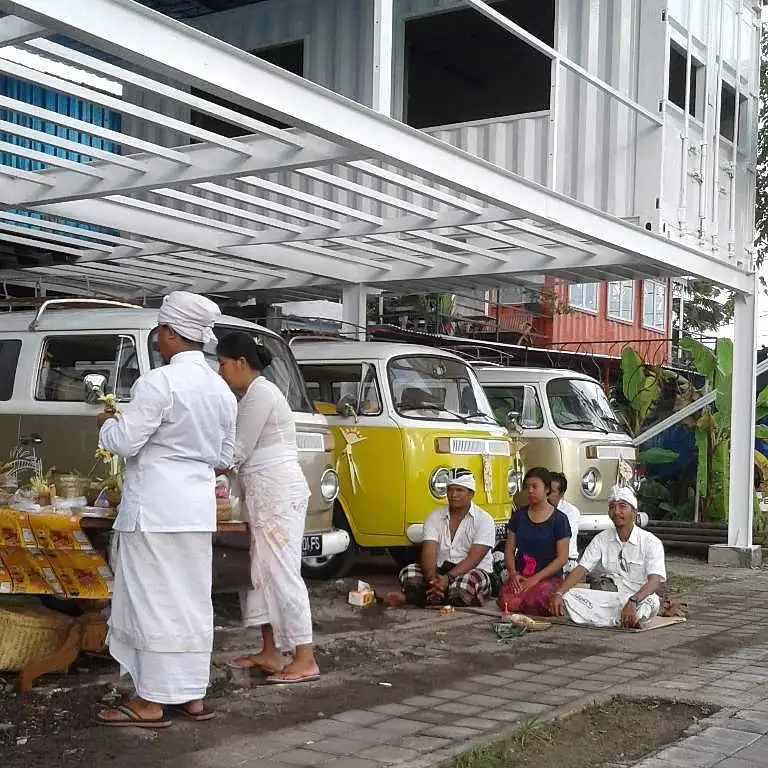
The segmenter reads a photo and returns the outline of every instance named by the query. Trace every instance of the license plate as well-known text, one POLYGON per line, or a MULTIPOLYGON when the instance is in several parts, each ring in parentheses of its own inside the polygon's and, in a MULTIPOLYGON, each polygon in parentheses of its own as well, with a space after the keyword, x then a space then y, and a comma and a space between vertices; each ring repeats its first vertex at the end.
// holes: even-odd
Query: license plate
POLYGON ((322 554, 322 536, 318 535, 305 535, 302 540, 302 556, 318 556, 322 554))
POLYGON ((495 525, 496 536, 497 540, 506 538, 507 528, 507 522, 498 523, 498 521, 495 525))

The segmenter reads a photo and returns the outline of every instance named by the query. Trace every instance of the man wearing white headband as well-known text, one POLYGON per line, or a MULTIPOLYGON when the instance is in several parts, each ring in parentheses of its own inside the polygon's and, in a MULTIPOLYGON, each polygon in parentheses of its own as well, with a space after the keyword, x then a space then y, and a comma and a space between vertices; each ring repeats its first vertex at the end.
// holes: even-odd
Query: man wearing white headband
POLYGON ((167 365, 150 370, 135 383, 130 402, 121 407, 120 413, 107 409, 100 417, 100 446, 127 459, 122 499, 116 518, 112 560, 115 578, 108 639, 109 651, 133 680, 137 697, 96 715, 99 725, 159 728, 171 725, 163 710, 175 711, 197 721, 211 718, 203 703, 209 680, 213 633, 213 615, 211 599, 212 563, 212 534, 216 529, 215 468, 232 465, 237 411, 236 399, 224 381, 207 364, 202 349, 214 336, 212 330, 221 313, 216 304, 201 296, 180 291, 166 296, 158 316, 157 346, 167 365))
POLYGON ((469 470, 460 468, 451 471, 447 480, 447 506, 434 511, 425 519, 420 564, 414 563, 403 568, 399 575, 401 591, 387 594, 385 604, 392 606, 408 603, 421 606, 446 604, 453 605, 481 605, 491 594, 491 575, 493 569, 491 551, 496 539, 494 521, 490 514, 473 503, 475 488, 475 478, 469 470))
POLYGON ((609 497, 609 513, 615 529, 602 531, 590 542, 579 563, 552 597, 551 608, 553 615, 560 616, 566 615, 575 623, 608 626, 636 627, 657 615, 661 606, 657 591, 666 578, 663 544, 657 537, 635 525, 637 499, 631 488, 615 486, 609 497), (599 565, 618 588, 616 593, 574 587, 586 580, 586 576, 599 565))

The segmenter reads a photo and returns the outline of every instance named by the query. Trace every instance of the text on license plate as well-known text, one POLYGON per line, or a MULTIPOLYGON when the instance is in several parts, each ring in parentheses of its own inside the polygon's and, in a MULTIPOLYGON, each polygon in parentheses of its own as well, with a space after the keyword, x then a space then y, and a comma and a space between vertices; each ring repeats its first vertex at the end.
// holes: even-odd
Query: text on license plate
POLYGON ((496 536, 497 540, 506 538, 507 528, 507 522, 497 522, 495 525, 496 536))
POLYGON ((317 556, 322 554, 322 535, 304 535, 302 541, 302 556, 317 556))

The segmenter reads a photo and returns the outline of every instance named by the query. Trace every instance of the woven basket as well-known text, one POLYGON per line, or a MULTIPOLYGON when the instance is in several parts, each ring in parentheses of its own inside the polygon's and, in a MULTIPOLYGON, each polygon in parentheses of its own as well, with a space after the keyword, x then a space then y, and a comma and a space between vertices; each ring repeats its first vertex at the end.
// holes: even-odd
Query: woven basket
POLYGON ((25 605, 0 606, 0 670, 19 671, 29 663, 40 659, 53 653, 63 645, 72 620, 68 617, 41 607, 25 605))

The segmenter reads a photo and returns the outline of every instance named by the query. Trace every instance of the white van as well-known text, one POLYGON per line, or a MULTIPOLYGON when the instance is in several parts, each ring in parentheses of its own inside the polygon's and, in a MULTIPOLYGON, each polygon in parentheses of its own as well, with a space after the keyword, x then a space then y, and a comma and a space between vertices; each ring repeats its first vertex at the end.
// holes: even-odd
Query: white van
MULTIPOLYGON (((53 299, 41 302, 35 310, 0 312, 0 458, 5 457, 16 444, 34 448, 46 471, 75 472, 85 477, 92 469, 98 436, 96 417, 100 407, 86 402, 87 383, 98 385, 121 401, 128 401, 132 386, 141 374, 163 364, 156 345, 157 311, 105 300, 53 299)), ((273 361, 264 374, 280 388, 291 406, 296 423, 301 465, 311 490, 302 551, 307 557, 332 556, 344 552, 350 543, 348 534, 332 526, 333 505, 338 493, 338 478, 332 464, 334 442, 325 417, 314 411, 291 350, 278 334, 250 322, 224 316, 214 330, 218 337, 236 329, 250 332, 273 354, 273 361)), ((214 348, 204 350, 213 367, 216 363, 214 348)))

